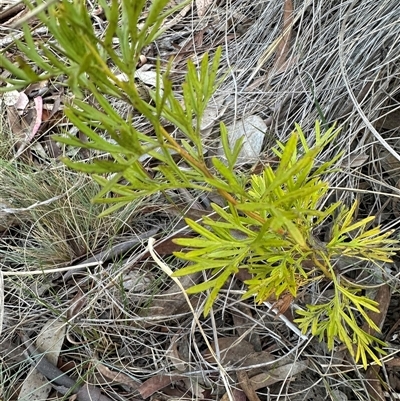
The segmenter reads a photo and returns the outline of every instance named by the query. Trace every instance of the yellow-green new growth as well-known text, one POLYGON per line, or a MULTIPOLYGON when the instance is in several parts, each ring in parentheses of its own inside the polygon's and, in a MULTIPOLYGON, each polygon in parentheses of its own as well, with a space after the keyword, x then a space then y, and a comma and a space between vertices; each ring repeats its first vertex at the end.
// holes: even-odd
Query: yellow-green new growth
POLYGON ((368 315, 369 311, 378 312, 379 304, 360 294, 360 287, 343 278, 339 280, 331 263, 342 255, 365 260, 389 262, 397 241, 389 239, 391 232, 382 233, 378 227, 367 230, 366 226, 374 217, 369 217, 357 222, 352 221, 357 204, 348 209, 338 202, 324 208, 320 206, 329 186, 323 179, 323 175, 328 173, 335 159, 316 167, 315 158, 322 148, 338 134, 333 127, 321 137, 318 121, 316 127, 316 146, 308 147, 302 130, 298 125, 286 145, 280 144, 275 153, 280 159, 279 166, 275 170, 268 166, 258 175, 253 175, 245 181, 236 177, 235 173, 224 170, 224 177, 230 185, 242 183, 240 190, 234 190, 240 195, 234 204, 229 202, 227 209, 212 205, 219 219, 204 218, 201 225, 189 219, 187 223, 201 237, 192 239, 177 239, 177 243, 192 250, 184 252, 176 252, 177 256, 191 263, 173 274, 181 276, 207 270, 211 270, 211 278, 207 281, 189 288, 188 293, 210 290, 203 313, 209 312, 220 291, 231 275, 238 273, 239 269, 246 269, 253 277, 246 281, 247 289, 244 298, 255 297, 256 302, 261 303, 267 300, 277 300, 286 293, 295 299, 300 289, 317 280, 324 280, 330 282, 335 294, 331 301, 316 305, 306 305, 306 309, 298 311, 299 316, 296 320, 304 334, 309 331, 321 340, 326 339, 329 349, 333 348, 335 340, 343 341, 356 361, 361 360, 365 368, 369 357, 379 364, 379 354, 384 354, 382 341, 361 329, 357 320, 360 316, 375 332, 379 330, 368 315), (312 236, 315 229, 328 219, 332 219, 332 237, 328 243, 323 243, 312 236), (299 156, 298 147, 300 141, 304 154, 299 156), (357 231, 357 235, 350 237, 348 233, 357 231))

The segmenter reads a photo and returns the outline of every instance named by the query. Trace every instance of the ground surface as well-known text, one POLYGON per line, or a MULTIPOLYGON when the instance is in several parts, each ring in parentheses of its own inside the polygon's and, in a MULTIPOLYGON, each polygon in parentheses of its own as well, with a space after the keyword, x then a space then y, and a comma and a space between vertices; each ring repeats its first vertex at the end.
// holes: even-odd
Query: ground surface
MULTIPOLYGON (((150 237, 158 239, 156 251, 173 268, 181 266, 171 253, 179 248, 170 239, 188 234, 180 214, 159 195, 141 202, 133 203, 105 218, 96 218, 105 206, 89 202, 100 188, 91 178, 68 170, 56 158, 64 152, 73 157, 73 151, 54 142, 50 135, 64 129, 74 132, 62 111, 69 94, 64 87, 55 85, 25 87, 26 105, 2 103, 0 131, 0 251, 1 277, 0 396, 4 400, 60 400, 77 383, 88 383, 87 394, 79 393, 80 400, 100 399, 96 391, 102 390, 103 400, 169 399, 300 400, 341 400, 398 399, 400 393, 398 349, 399 298, 397 260, 383 267, 388 281, 380 293, 370 292, 372 297, 380 296, 383 308, 380 317, 383 339, 389 343, 382 367, 364 370, 354 363, 339 343, 332 353, 315 338, 302 338, 268 308, 239 300, 244 288, 240 280, 232 280, 219 297, 209 318, 201 318, 204 295, 190 297, 202 323, 199 327, 180 290, 159 268, 145 248, 150 237), (52 388, 40 375, 35 383, 25 348, 30 340, 45 348, 50 364, 45 366, 47 379, 58 377, 52 388), (221 355, 218 364, 209 353, 205 337, 221 355), (44 104, 39 114, 38 97, 44 104)), ((269 161, 271 144, 287 139, 295 122, 300 123, 312 144, 315 119, 342 127, 338 140, 323 151, 320 162, 344 151, 338 170, 329 177, 331 189, 327 202, 340 199, 349 204, 359 200, 358 218, 376 214, 375 224, 398 231, 399 221, 399 82, 398 61, 400 5, 397 0, 369 1, 243 1, 196 1, 168 22, 169 28, 163 36, 143 51, 143 69, 153 70, 157 56, 165 63, 172 56, 175 85, 181 82, 187 59, 199 59, 207 51, 213 53, 220 44, 223 48, 222 64, 228 72, 212 101, 217 117, 227 124, 243 124, 242 118, 256 115, 263 121, 266 133, 260 150, 255 144, 257 162, 265 163, 269 161)), ((11 25, 24 16, 24 6, 1 3, 0 8, 0 49, 12 59, 18 54, 10 35, 19 33, 11 25)), ((174 199, 181 209, 207 211, 207 202, 189 192, 174 199)), ((87 6, 100 35, 105 23, 94 1, 87 6)), ((219 133, 212 123, 206 139, 211 143, 219 133)), ((37 40, 46 38, 46 30, 36 29, 37 40)), ((126 104, 116 103, 120 114, 128 113, 126 104)), ((92 156, 80 150, 80 159, 92 156)), ((322 228, 319 234, 322 240, 328 231, 322 228)), ((351 269, 369 271, 365 265, 351 269)), ((289 308, 287 319, 294 319, 289 308)))

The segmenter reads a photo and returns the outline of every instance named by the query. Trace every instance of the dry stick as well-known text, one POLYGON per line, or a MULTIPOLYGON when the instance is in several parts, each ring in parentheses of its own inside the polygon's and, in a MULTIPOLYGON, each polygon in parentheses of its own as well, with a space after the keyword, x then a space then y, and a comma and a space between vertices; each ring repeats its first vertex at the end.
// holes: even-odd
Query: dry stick
POLYGON ((302 340, 305 341, 309 339, 307 335, 302 334, 302 333, 291 321, 269 302, 265 301, 266 302, 263 302, 269 309, 271 311, 294 333, 302 340))
POLYGON ((58 2, 60 0, 48 0, 47 2, 40 4, 35 8, 25 15, 15 23, 11 26, 15 29, 21 27, 24 23, 28 21, 34 17, 38 14, 45 10, 51 5, 54 3, 58 2))
MULTIPOLYGON (((55 273, 59 273, 65 271, 69 272, 72 269, 76 270, 75 271, 79 270, 83 270, 87 267, 96 266, 104 262, 100 261, 94 261, 96 262, 84 263, 77 265, 60 268, 48 269, 44 270, 22 271, 15 271, 17 272, 12 271, 4 272, 0 270, 0 273, 4 276, 24 276, 39 275, 55 273)), ((2 266, 1 262, 0 266, 2 266)))
POLYGON ((75 393, 80 389, 75 380, 74 380, 55 366, 41 353, 33 346, 32 342, 28 336, 23 332, 20 335, 21 340, 23 341, 26 348, 26 352, 29 358, 29 362, 44 376, 50 381, 52 386, 57 389, 60 393, 65 394, 71 390, 75 393))
MULTIPOLYGON (((88 401, 94 399, 98 401, 113 401, 107 396, 103 395, 97 387, 88 384, 82 385, 79 384, 73 379, 55 366, 41 353, 34 347, 29 337, 23 332, 19 335, 24 343, 29 361, 41 374, 47 378, 54 389, 64 395, 72 391, 72 393, 76 395, 78 401, 88 401)), ((119 401, 126 401, 126 399, 118 395, 119 401)))
POLYGON ((6 9, 4 11, 0 12, 0 23, 3 23, 15 16, 26 7, 22 0, 19 1, 6 9))
POLYGON ((64 281, 68 280, 69 278, 73 276, 76 272, 83 271, 88 264, 101 264, 111 259, 128 251, 134 247, 141 244, 143 241, 147 240, 152 237, 159 232, 159 227, 154 229, 150 230, 144 234, 139 235, 132 239, 116 245, 109 250, 103 251, 86 260, 83 265, 81 264, 77 266, 71 266, 68 268, 66 268, 70 270, 64 275, 64 281))

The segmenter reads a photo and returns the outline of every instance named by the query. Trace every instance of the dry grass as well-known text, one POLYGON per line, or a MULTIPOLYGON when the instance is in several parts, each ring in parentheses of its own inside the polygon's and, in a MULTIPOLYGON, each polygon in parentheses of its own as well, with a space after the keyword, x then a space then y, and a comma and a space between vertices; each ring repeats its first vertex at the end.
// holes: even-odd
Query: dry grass
MULTIPOLYGON (((88 267, 65 280, 52 270, 84 262, 98 252, 158 226, 167 246, 172 247, 167 237, 180 233, 179 219, 167 210, 162 197, 130 205, 104 219, 96 218, 104 207, 89 202, 99 189, 90 179, 67 170, 56 162, 46 167, 9 162, 10 136, 0 124, 0 168, 1 198, 9 207, 25 210, 16 214, 11 228, 0 235, 0 264, 4 275, 2 284, 1 335, 0 393, 5 400, 13 400, 29 366, 28 361, 13 357, 8 341, 18 342, 18 332, 23 329, 33 339, 48 320, 57 318, 66 324, 66 336, 60 360, 67 363, 71 377, 97 384, 113 399, 139 397, 137 388, 102 378, 96 360, 114 372, 120 372, 137 382, 170 374, 184 377, 161 395, 166 399, 216 399, 227 392, 235 394, 237 372, 247 363, 240 356, 232 362, 222 361, 224 371, 207 358, 205 341, 182 295, 149 257, 144 243, 106 263, 88 267), (133 283, 128 289, 126 282, 130 279, 133 283)), ((269 157, 269 145, 276 139, 286 140, 296 121, 310 134, 317 118, 329 124, 336 120, 343 130, 337 141, 323 152, 321 162, 344 150, 342 169, 330 177, 332 188, 327 203, 339 198, 350 204, 356 197, 360 200, 359 218, 376 213, 376 222, 395 229, 399 226, 399 211, 395 209, 400 192, 397 185, 399 162, 397 139, 400 120, 398 108, 400 80, 398 69, 399 24, 400 6, 397 0, 333 1, 316 0, 294 1, 293 25, 285 63, 277 70, 275 54, 269 50, 282 31, 282 0, 224 2, 210 8, 199 25, 192 13, 165 34, 174 37, 185 34, 189 44, 207 26, 200 48, 189 46, 189 55, 196 58, 219 42, 227 47, 222 65, 231 69, 215 97, 226 97, 229 106, 222 119, 227 123, 248 114, 259 114, 269 125, 261 163, 269 157), (357 164, 357 157, 365 161, 357 164)), ((238 337, 252 345, 255 353, 265 351, 276 358, 274 362, 260 360, 261 370, 269 372, 279 361, 290 368, 296 362, 307 363, 307 369, 292 378, 289 370, 276 382, 256 392, 262 401, 339 399, 372 400, 365 373, 356 366, 339 346, 331 353, 315 339, 300 339, 266 307, 240 301, 242 287, 234 280, 216 303, 209 318, 201 320, 201 326, 208 341, 216 343, 220 337, 238 337)), ((392 310, 398 301, 398 274, 395 266, 384 266, 392 291, 392 302, 382 331, 386 335, 400 316, 392 310)), ((325 290, 316 285, 308 290, 298 302, 322 297, 325 290)), ((388 376, 395 374, 384 364, 382 376, 394 398, 398 390, 388 376)), ((201 315, 204 297, 200 295, 191 300, 197 314, 201 315)), ((164 261, 173 267, 178 262, 170 256, 171 252, 160 248, 164 261)), ((400 346, 393 340, 387 349, 394 357, 400 346)), ((183 72, 177 61, 174 72, 178 82, 183 72)), ((166 59, 171 51, 163 51, 161 40, 158 49, 166 59)))

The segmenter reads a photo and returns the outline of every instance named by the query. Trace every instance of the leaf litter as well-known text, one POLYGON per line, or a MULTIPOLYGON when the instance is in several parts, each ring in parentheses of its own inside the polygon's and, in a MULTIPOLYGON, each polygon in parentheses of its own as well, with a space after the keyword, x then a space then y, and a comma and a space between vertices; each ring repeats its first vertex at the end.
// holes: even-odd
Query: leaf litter
MULTIPOLYGON (((64 96, 58 89, 48 87, 48 93, 21 91, 18 98, 29 98, 33 112, 22 115, 3 106, 0 130, 2 136, 1 157, 2 208, 14 213, 0 212, 1 240, 0 264, 3 272, 1 353, 4 363, 0 371, 5 380, 0 387, 4 399, 17 399, 22 381, 26 383, 29 364, 21 358, 23 346, 17 335, 22 326, 32 340, 37 338, 48 322, 68 315, 68 330, 57 362, 72 362, 74 378, 97 384, 104 394, 85 389, 88 399, 107 395, 108 399, 140 399, 155 394, 166 399, 176 398, 274 400, 318 400, 330 394, 342 399, 398 398, 400 388, 395 379, 394 363, 385 359, 383 369, 371 369, 365 374, 339 349, 330 355, 322 344, 295 336, 271 310, 271 306, 257 306, 240 301, 241 287, 234 283, 224 290, 210 317, 200 322, 206 338, 213 339, 217 360, 208 360, 206 343, 195 323, 204 303, 203 295, 191 296, 189 307, 180 291, 157 267, 146 249, 146 234, 160 238, 185 231, 182 219, 168 210, 162 197, 153 197, 147 205, 138 203, 127 207, 107 222, 96 218, 101 209, 90 204, 94 184, 60 166, 54 159, 58 147, 47 134, 73 128, 66 125, 62 114, 64 99, 57 105, 55 98, 64 96), (219 345, 227 337, 232 344, 230 350, 251 343, 260 358, 249 362, 247 357, 222 359, 219 345), (76 274, 52 277, 54 269, 80 265, 76 274), (128 295, 136 279, 140 285, 141 276, 151 278, 134 297, 128 295), (141 237, 133 247, 112 256, 112 250, 119 245, 141 237), (184 370, 177 369, 168 351, 174 338, 174 358, 183 361, 184 370), (127 384, 130 379, 142 384, 142 394, 127 384), (29 270, 43 270, 41 276, 29 276, 29 270), (46 107, 53 119, 47 125, 45 113, 46 107), (275 360, 283 360, 283 365, 271 367, 275 360), (4 162, 13 158, 15 163, 11 168, 4 162), (385 386, 376 386, 377 381, 385 380, 385 386), (251 369, 262 369, 253 377, 251 369), (94 257, 94 265, 84 263, 94 257), (106 380, 99 381, 98 370, 106 380), (97 257, 109 253, 111 258, 97 257), (81 306, 74 310, 78 298, 81 306), (117 382, 119 372, 124 379, 117 382)), ((220 2, 196 1, 196 7, 188 6, 167 23, 168 31, 145 56, 151 60, 159 54, 166 59, 173 55, 177 83, 186 59, 200 59, 201 55, 221 43, 225 44, 224 64, 230 70, 215 96, 234 95, 223 109, 223 120, 233 128, 252 117, 264 122, 258 141, 244 157, 253 157, 263 163, 271 144, 277 139, 285 142, 296 121, 310 133, 316 118, 327 124, 338 120, 345 134, 324 151, 321 162, 345 149, 341 170, 331 176, 331 198, 360 199, 359 218, 375 213, 386 228, 398 228, 399 220, 392 207, 398 196, 398 120, 399 82, 396 52, 399 42, 398 14, 400 9, 397 0, 367 1, 351 6, 340 2, 274 0, 267 3, 246 1, 220 2)), ((386 307, 378 317, 384 335, 399 322, 396 264, 389 276, 391 292, 386 295, 386 307)), ((219 113, 209 112, 211 119, 204 134, 206 145, 215 149, 219 113)), ((0 18, 18 23, 20 9, 1 3, 0 18)), ((399 348, 396 331, 390 333, 390 355, 394 357, 399 348)), ((325 296, 317 285, 302 296, 307 300, 325 296)), ((173 268, 177 262, 164 246, 161 257, 173 268)), ((4 48, 12 42, 15 33, 0 37, 0 47, 4 48)), ((355 279, 366 280, 360 269, 353 268, 355 279)), ((180 210, 190 209, 190 205, 177 198, 180 210)), ((15 104, 6 107, 29 111, 27 107, 15 104)), ((39 28, 33 27, 39 38, 47 34, 39 28)), ((365 271, 377 275, 373 268, 365 267, 365 271)), ((94 157, 83 152, 81 158, 94 157)))

